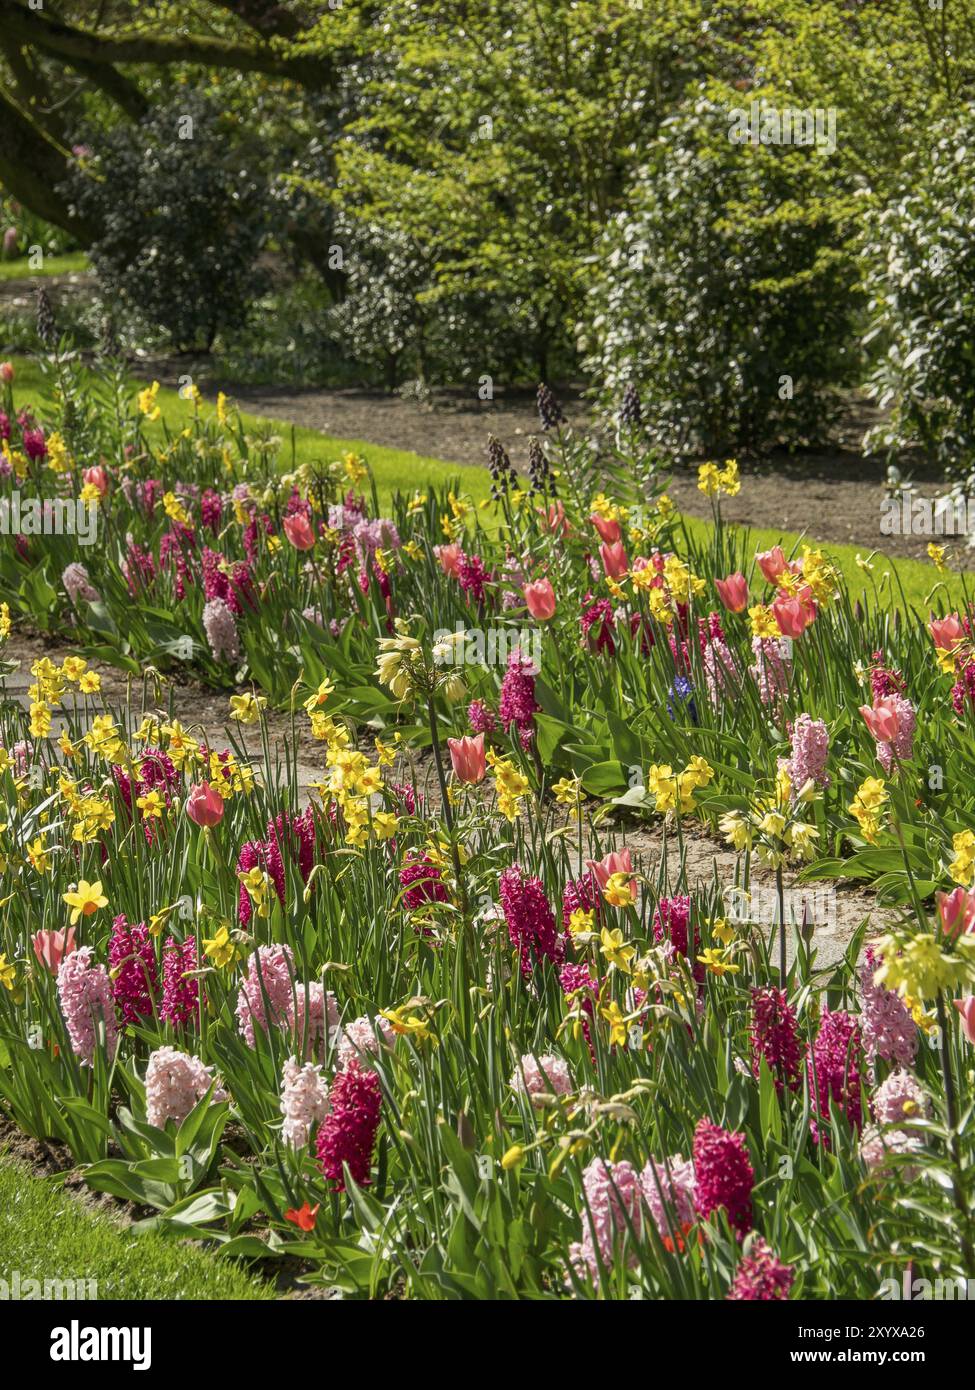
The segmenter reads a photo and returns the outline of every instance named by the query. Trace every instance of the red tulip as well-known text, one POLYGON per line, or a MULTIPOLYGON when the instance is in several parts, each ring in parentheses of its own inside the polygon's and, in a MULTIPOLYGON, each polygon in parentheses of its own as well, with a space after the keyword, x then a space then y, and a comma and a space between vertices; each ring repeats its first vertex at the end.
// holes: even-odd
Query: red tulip
POLYGON ((795 596, 778 597, 772 604, 772 610, 782 635, 797 640, 815 617, 815 605, 795 596))
POLYGON ((570 528, 566 516, 564 506, 560 499, 546 507, 542 506, 537 508, 537 512, 540 518, 540 526, 543 531, 561 537, 567 534, 570 528))
POLYGON ((952 1001, 961 1016, 963 1030, 969 1042, 975 1045, 975 996, 968 996, 961 999, 957 999, 952 1001))
POLYGON ((735 572, 723 580, 715 579, 715 585, 722 602, 729 611, 736 613, 743 612, 748 603, 749 596, 747 582, 743 574, 735 572))
POLYGON ((975 892, 969 891, 961 887, 957 887, 949 893, 939 892, 935 894, 938 914, 944 935, 951 940, 971 931, 975 922, 975 892))
POLYGON ((780 546, 776 545, 769 551, 758 553, 756 557, 759 566, 764 576, 769 583, 777 585, 782 574, 790 569, 783 551, 780 546))
POLYGON ((611 578, 618 579, 626 573, 628 568, 628 563, 624 548, 621 542, 611 544, 603 543, 599 548, 599 552, 606 575, 611 578))
POLYGON ((621 537, 621 529, 617 520, 608 519, 593 513, 589 518, 604 543, 612 545, 618 542, 621 537))
POLYGON ((957 614, 957 612, 940 619, 932 619, 929 624, 929 629, 936 647, 943 650, 950 651, 960 642, 964 640, 966 634, 957 614))
POLYGON ((31 939, 36 960, 52 974, 56 973, 63 958, 77 949, 74 927, 69 927, 64 930, 38 930, 31 939))
POLYGON ((556 601, 553 587, 549 579, 545 578, 526 585, 523 589, 523 593, 529 612, 534 619, 541 621, 546 621, 552 618, 556 609, 556 601))
POLYGON ((447 742, 454 773, 462 783, 479 783, 486 775, 486 759, 484 743, 484 733, 473 736, 465 736, 459 739, 448 738, 447 742))
POLYGON ((865 705, 860 707, 860 711, 871 734, 878 743, 883 742, 890 743, 895 740, 900 730, 901 718, 897 705, 889 696, 877 701, 872 708, 865 705))
POLYGON ((307 1201, 299 1208, 288 1208, 284 1214, 285 1220, 296 1226, 302 1231, 307 1233, 315 1229, 320 1203, 311 1208, 307 1201))
MULTIPOLYGON (((587 860, 586 864, 598 883, 600 890, 605 890, 611 876, 615 874, 631 874, 633 868, 631 851, 627 848, 618 851, 610 852, 600 860, 587 860)), ((635 902, 637 891, 636 879, 630 879, 629 886, 631 894, 635 902)))
POLYGON ((283 528, 289 541, 294 548, 300 551, 308 551, 314 547, 316 539, 314 529, 304 512, 296 512, 283 519, 283 528))
POLYGON ((97 465, 85 469, 83 473, 83 482, 96 488, 100 496, 104 497, 107 493, 109 484, 108 475, 104 467, 97 465))
POLYGON ((224 813, 224 802, 219 792, 206 781, 192 787, 186 802, 186 814, 193 823, 204 828, 211 828, 220 823, 224 813))
POLYGON ((440 545, 433 548, 441 567, 445 574, 454 578, 458 576, 460 564, 463 558, 463 550, 459 544, 453 543, 448 545, 440 545))

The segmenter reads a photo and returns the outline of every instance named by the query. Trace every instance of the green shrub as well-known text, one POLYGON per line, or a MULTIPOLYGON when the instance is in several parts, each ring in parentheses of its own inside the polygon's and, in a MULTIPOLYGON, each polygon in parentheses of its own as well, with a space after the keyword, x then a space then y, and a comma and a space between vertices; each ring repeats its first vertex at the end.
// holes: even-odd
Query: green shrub
POLYGON ((210 349, 219 331, 242 326, 264 280, 257 261, 267 234, 269 213, 266 177, 261 173, 259 153, 202 98, 189 94, 151 112, 139 125, 120 126, 101 136, 96 156, 83 162, 72 182, 73 195, 85 216, 98 224, 101 234, 89 250, 107 296, 163 330, 179 350, 210 349))
POLYGON ((852 201, 835 191, 829 153, 814 147, 737 144, 730 139, 731 108, 749 103, 736 93, 726 104, 705 95, 665 122, 646 165, 632 187, 627 210, 614 218, 595 259, 588 320, 581 330, 589 370, 608 398, 617 398, 628 381, 639 387, 654 435, 670 449, 712 451, 814 442, 831 416, 836 388, 851 381, 856 363, 854 261, 846 244, 852 201))
POLYGON ((971 172, 975 144, 975 109, 969 109, 940 123, 904 168, 902 183, 895 197, 869 220, 865 251, 870 328, 865 340, 876 354, 870 385, 877 403, 890 411, 888 418, 869 433, 868 443, 891 454, 912 446, 920 446, 953 477, 965 477, 975 469, 975 175, 971 172))

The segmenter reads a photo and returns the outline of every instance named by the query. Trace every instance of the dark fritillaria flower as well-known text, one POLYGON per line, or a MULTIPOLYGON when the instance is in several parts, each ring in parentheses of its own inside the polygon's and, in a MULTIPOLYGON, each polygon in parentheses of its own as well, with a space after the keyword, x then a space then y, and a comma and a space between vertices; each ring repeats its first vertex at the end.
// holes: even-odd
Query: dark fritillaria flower
POLYGON ((43 345, 48 348, 53 347, 57 340, 57 327, 52 303, 49 296, 44 288, 40 287, 37 291, 36 298, 36 324, 38 335, 43 345))
POLYGON ((532 492, 555 497, 557 492, 549 461, 537 437, 533 436, 529 439, 528 464, 532 492))
POLYGON ((621 426, 637 429, 642 425, 642 408, 638 393, 633 383, 628 383, 624 390, 619 413, 619 422, 621 426))
POLYGON ((501 494, 506 493, 515 480, 515 473, 509 457, 504 448, 496 436, 490 435, 487 448, 489 469, 492 480, 491 494, 496 500, 501 494))
POLYGON ((551 389, 544 383, 540 383, 537 392, 537 407, 542 431, 547 431, 567 421, 559 403, 551 389))

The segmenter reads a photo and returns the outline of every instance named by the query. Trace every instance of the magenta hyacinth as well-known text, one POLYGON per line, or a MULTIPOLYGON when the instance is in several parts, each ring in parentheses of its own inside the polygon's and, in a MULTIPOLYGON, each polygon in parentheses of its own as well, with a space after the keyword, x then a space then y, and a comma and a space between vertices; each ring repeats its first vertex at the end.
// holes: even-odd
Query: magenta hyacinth
POLYGON ((669 942, 675 954, 690 958, 687 963, 697 981, 701 984, 705 977, 705 968, 697 959, 699 948, 699 932, 695 925, 692 945, 689 950, 690 932, 691 898, 686 895, 676 895, 670 898, 660 898, 653 919, 654 938, 658 942, 669 942))
POLYGON ((823 1010, 809 1065, 810 1091, 820 1118, 825 1124, 825 1130, 814 1119, 811 1123, 815 1140, 829 1143, 826 1132, 833 1109, 845 1115, 850 1126, 858 1132, 862 1127, 861 1076, 862 1046, 857 1018, 847 1012, 823 1010))
POLYGON ((64 956, 58 969, 57 983, 60 1005, 73 1051, 83 1064, 91 1067, 95 1054, 99 1025, 104 1025, 105 1047, 108 1060, 114 1058, 117 1045, 117 1024, 110 979, 104 966, 92 964, 92 947, 83 947, 64 956))
POLYGON ((751 1033, 752 1055, 752 1072, 757 1079, 760 1074, 761 1060, 765 1060, 773 1076, 777 1092, 781 1095, 785 1086, 794 1091, 799 1087, 801 1072, 801 1054, 795 1010, 788 1004, 785 991, 770 986, 753 989, 751 1033))
POLYGON ((399 883, 406 891, 403 895, 403 903, 408 911, 413 911, 429 902, 446 902, 448 898, 447 890, 442 882, 442 871, 428 855, 410 855, 399 874, 399 883))
POLYGON ((347 1165, 353 1179, 359 1187, 369 1185, 374 1145, 381 1115, 381 1091, 378 1075, 363 1069, 354 1059, 334 1079, 329 1096, 330 1110, 320 1127, 317 1138, 317 1153, 320 1169, 334 1184, 334 1191, 345 1191, 343 1164, 347 1165))
POLYGON ((702 1116, 695 1130, 693 1145, 693 1160, 695 1176, 695 1208, 701 1218, 706 1219, 719 1208, 724 1208, 731 1225, 742 1238, 751 1229, 752 1221, 751 1195, 754 1182, 754 1176, 743 1134, 726 1130, 702 1116))
POLYGON ((519 864, 513 864, 501 873, 499 890, 510 941, 519 951, 523 978, 529 978, 536 964, 545 958, 557 965, 562 962, 564 947, 557 931, 554 914, 545 894, 541 880, 535 876, 524 877, 519 864))
POLYGON ((535 699, 535 673, 531 661, 517 649, 511 653, 501 687, 499 709, 500 720, 503 727, 510 733, 513 727, 517 729, 523 748, 529 745, 533 732, 535 714, 540 708, 535 699))
POLYGON ((133 1023, 152 1015, 158 994, 158 972, 154 944, 146 926, 141 924, 130 927, 124 914, 114 918, 112 935, 109 944, 109 963, 112 979, 113 997, 123 1024, 133 1023))
POLYGON ((181 944, 171 939, 163 949, 163 991, 159 1017, 178 1029, 194 1017, 201 1002, 205 1004, 205 996, 201 997, 199 981, 190 974, 199 968, 195 939, 189 938, 181 944))
POLYGON ((733 1284, 727 1296, 730 1301, 774 1301, 787 1299, 795 1276, 794 1269, 780 1261, 762 1237, 753 1237, 747 1252, 740 1261, 733 1284))

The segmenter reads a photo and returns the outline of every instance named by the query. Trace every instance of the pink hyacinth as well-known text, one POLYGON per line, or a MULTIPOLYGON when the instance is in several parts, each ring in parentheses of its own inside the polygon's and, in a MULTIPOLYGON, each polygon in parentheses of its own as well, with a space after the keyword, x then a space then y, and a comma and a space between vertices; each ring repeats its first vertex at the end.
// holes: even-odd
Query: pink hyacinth
POLYGON ((814 1141, 828 1143, 827 1131, 831 1114, 834 1109, 845 1115, 850 1126, 858 1132, 862 1127, 861 1072, 862 1045, 857 1019, 847 1012, 823 1010, 809 1065, 810 1092, 823 1125, 811 1120, 814 1141))
POLYGON ((292 1056, 284 1064, 280 1108, 283 1115, 282 1138, 295 1149, 303 1149, 310 1141, 312 1130, 324 1120, 329 1108, 328 1091, 319 1066, 309 1062, 300 1065, 292 1056))
POLYGON ((793 1268, 780 1261, 762 1237, 754 1237, 739 1264, 733 1284, 726 1298, 732 1301, 774 1301, 787 1299, 795 1276, 793 1268))
POLYGON ((784 654, 784 645, 780 639, 755 637, 752 641, 752 649, 755 660, 749 671, 758 688, 761 701, 766 705, 774 704, 787 693, 790 683, 792 666, 791 659, 784 654))
POLYGON ((240 642, 234 615, 224 600, 219 598, 213 598, 205 604, 202 616, 203 625, 214 661, 224 661, 234 662, 240 657, 240 642))
POLYGON ((239 990, 236 1010, 239 1031, 252 1049, 256 1044, 256 1027, 267 1033, 269 1026, 288 1027, 294 1017, 295 975, 293 951, 286 945, 260 946, 249 958, 247 977, 239 990))
MULTIPOLYGON (((587 1207, 581 1211, 582 1240, 569 1246, 569 1260, 579 1276, 596 1282, 602 1272, 610 1272, 625 1243, 632 1247, 634 1237, 642 1233, 642 1191, 638 1174, 628 1161, 608 1162, 600 1157, 592 1160, 583 1173, 583 1185, 587 1207)), ((635 1257, 631 1253, 628 1262, 632 1263, 635 1257)))
MULTIPOLYGON (((890 1157, 916 1154, 924 1147, 921 1134, 896 1129, 883 1131, 876 1125, 871 1125, 864 1129, 860 1145, 860 1156, 867 1167, 875 1173, 887 1173, 894 1167, 889 1162, 890 1157)), ((910 1183, 917 1175, 917 1169, 910 1165, 901 1165, 898 1169, 901 1176, 910 1183)))
MULTIPOLYGON (((145 1079, 147 1121, 155 1128, 163 1128, 167 1120, 173 1120, 178 1127, 194 1107, 207 1093, 214 1081, 212 1070, 199 1059, 166 1045, 153 1051, 148 1062, 145 1079)), ((227 1093, 219 1087, 214 1090, 210 1103, 216 1103, 227 1099, 227 1093)))
POLYGON ((91 584, 88 572, 85 566, 79 562, 73 562, 66 567, 62 574, 62 582, 72 604, 77 607, 79 601, 99 602, 101 598, 99 591, 91 584))
POLYGON ((891 741, 879 740, 876 747, 877 757, 884 769, 885 773, 889 775, 896 759, 898 763, 910 761, 913 754, 913 742, 916 725, 916 712, 911 701, 902 696, 895 694, 887 697, 887 703, 896 708, 898 724, 897 732, 891 741))
POLYGON ((693 1144, 693 1160, 695 1175, 695 1209, 703 1220, 720 1208, 724 1208, 731 1225, 742 1238, 751 1229, 752 1221, 751 1195, 754 1182, 754 1176, 743 1134, 728 1131, 702 1116, 696 1127, 693 1144))
POLYGON ((644 1200, 662 1240, 672 1242, 680 1237, 695 1220, 694 1199, 695 1176, 693 1163, 678 1153, 663 1161, 650 1156, 641 1173, 641 1182, 644 1200))
POLYGON ((205 996, 201 997, 199 981, 190 974, 199 968, 195 940, 189 937, 182 944, 170 939, 163 951, 163 993, 159 1016, 177 1029, 196 1016, 198 1007, 206 1002, 205 996))
POLYGON ((741 676, 735 659, 724 638, 717 637, 707 641, 704 649, 703 660, 707 688, 712 705, 717 706, 724 701, 735 697, 741 686, 741 676))
POLYGON ((362 1069, 357 1061, 353 1061, 334 1078, 329 1098, 330 1109, 319 1130, 317 1140, 317 1156, 322 1173, 333 1182, 335 1191, 345 1191, 343 1164, 347 1166, 354 1181, 360 1186, 369 1185, 374 1145, 381 1115, 381 1090, 378 1076, 373 1072, 362 1069))
POLYGON ((912 1065, 916 1057, 918 1045, 918 1029, 910 1012, 898 994, 874 983, 874 978, 884 959, 876 956, 868 946, 865 955, 865 962, 860 971, 862 1008, 859 1020, 864 1051, 868 1064, 872 1065, 877 1058, 895 1063, 903 1067, 912 1065))
POLYGON ((304 1057, 323 1059, 329 1039, 339 1023, 338 1005, 333 993, 325 990, 321 983, 314 981, 305 984, 299 983, 295 989, 292 1024, 296 1038, 300 1043, 303 1038, 304 1057))
POLYGON ((395 1034, 389 1022, 380 1015, 373 1019, 364 1015, 344 1025, 338 1044, 338 1058, 341 1069, 347 1067, 349 1062, 360 1057, 364 1054, 378 1055, 381 1047, 392 1048, 395 1042, 395 1034))
POLYGON ((569 922, 575 911, 594 912, 598 918, 602 902, 595 876, 590 871, 584 876, 567 882, 563 890, 562 903, 562 922, 567 942, 569 938, 569 922))
POLYGON ((545 1054, 537 1058, 529 1053, 521 1057, 509 1083, 514 1090, 529 1097, 535 1105, 537 1097, 544 1094, 565 1095, 570 1094, 574 1088, 571 1075, 565 1060, 553 1054, 545 1054))
POLYGON ((525 979, 530 977, 535 965, 546 958, 557 965, 561 963, 564 951, 563 943, 558 935, 554 914, 545 894, 541 880, 536 876, 524 877, 519 864, 513 864, 501 873, 499 887, 501 902, 511 943, 519 950, 522 974, 525 979))
POLYGON ((83 1065, 91 1066, 94 1058, 99 1026, 103 1025, 107 1060, 113 1059, 117 1048, 117 1024, 110 979, 104 966, 92 964, 92 947, 83 947, 64 957, 58 969, 57 984, 60 1003, 72 1049, 83 1065))
POLYGON ((830 778, 825 769, 829 750, 829 737, 825 722, 811 718, 807 713, 801 713, 796 720, 792 732, 792 750, 787 766, 794 801, 808 781, 812 781, 816 787, 825 788, 830 784, 830 778))
POLYGON ((931 1110, 927 1095, 913 1074, 905 1070, 896 1070, 889 1075, 872 1096, 871 1106, 877 1123, 882 1126, 904 1126, 915 1120, 926 1118, 931 1110))
POLYGON ((109 944, 109 962, 112 978, 113 997, 123 1023, 134 1023, 153 1014, 158 992, 158 973, 154 944, 146 926, 142 924, 130 927, 124 914, 114 918, 112 935, 109 944))
POLYGON ((785 991, 771 986, 752 990, 752 1018, 751 1035, 753 1076, 759 1078, 761 1063, 764 1058, 773 1076, 777 1092, 781 1095, 785 1086, 794 1091, 799 1087, 801 1071, 801 1055, 795 1011, 787 1002, 785 991))

